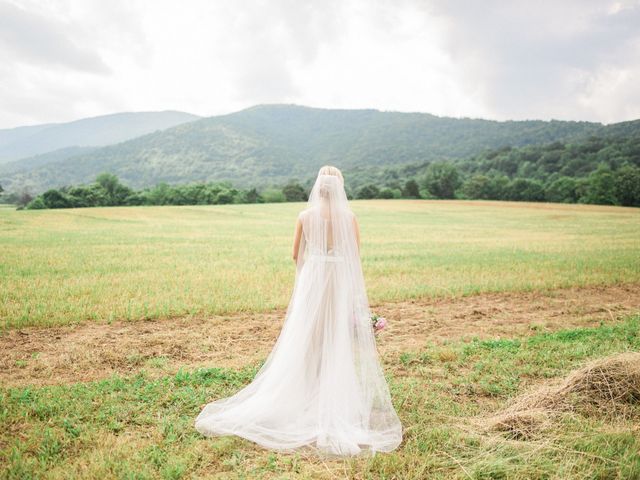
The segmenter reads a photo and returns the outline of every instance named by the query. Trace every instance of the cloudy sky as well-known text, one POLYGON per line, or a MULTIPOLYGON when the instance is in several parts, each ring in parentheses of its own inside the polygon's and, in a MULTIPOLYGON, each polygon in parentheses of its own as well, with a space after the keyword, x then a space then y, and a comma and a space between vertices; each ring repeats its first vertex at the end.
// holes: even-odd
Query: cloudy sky
POLYGON ((263 0, 0 0, 0 128, 69 120, 121 111, 180 110, 206 116, 227 113, 260 103, 295 103, 309 106, 427 112, 444 116, 502 119, 566 119, 611 122, 640 118, 640 0, 626 1, 594 0, 513 1, 483 0, 263 0))

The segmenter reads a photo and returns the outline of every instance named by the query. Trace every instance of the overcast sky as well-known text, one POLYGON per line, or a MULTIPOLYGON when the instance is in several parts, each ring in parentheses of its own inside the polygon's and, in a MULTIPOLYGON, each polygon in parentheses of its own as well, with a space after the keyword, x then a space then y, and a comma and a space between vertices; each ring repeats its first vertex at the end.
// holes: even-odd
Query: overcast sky
POLYGON ((64 121, 122 111, 181 110, 205 116, 227 113, 261 103, 289 103, 332 108, 376 108, 381 110, 420 111, 445 116, 503 119, 565 119, 613 122, 640 118, 640 0, 626 1, 594 0, 515 1, 467 0, 319 0, 228 0, 0 0, 0 128, 64 121))

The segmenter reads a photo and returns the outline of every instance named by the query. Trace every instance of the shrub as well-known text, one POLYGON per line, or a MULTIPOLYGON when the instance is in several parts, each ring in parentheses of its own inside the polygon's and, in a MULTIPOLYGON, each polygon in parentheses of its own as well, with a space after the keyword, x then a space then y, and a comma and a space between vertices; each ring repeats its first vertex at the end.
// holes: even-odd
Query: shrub
POLYGON ((43 201, 47 208, 71 208, 73 205, 71 200, 68 196, 61 192, 55 189, 50 189, 43 193, 42 196, 43 201))
POLYGON ((413 179, 409 179, 411 180, 406 181, 403 189, 402 190, 402 196, 409 198, 420 198, 419 186, 417 182, 413 179))
POLYGON ((616 171, 614 178, 614 194, 619 204, 625 206, 640 206, 640 168, 630 165, 625 165, 616 171))
POLYGON ((292 181, 283 187, 282 192, 288 202, 306 201, 308 198, 307 194, 304 189, 298 182, 292 181))
POLYGON ((577 189, 578 183, 576 179, 569 177, 563 176, 558 178, 545 187, 545 199, 550 202, 569 203, 574 203, 578 201, 579 197, 577 189))
POLYGON ((385 199, 390 199, 394 198, 394 193, 392 189, 388 188, 383 188, 379 193, 378 198, 385 199))
POLYGON ((262 197, 266 203, 274 203, 285 202, 286 198, 282 190, 272 188, 263 191, 261 194, 262 197))
POLYGON ((454 165, 449 162, 434 162, 428 166, 423 183, 425 188, 435 196, 442 199, 450 199, 455 198, 456 189, 460 186, 461 182, 458 170, 454 165))
POLYGON ((46 209, 47 207, 41 196, 38 196, 26 205, 26 209, 34 210, 37 209, 46 209))
POLYGON ((358 199, 369 199, 378 198, 380 194, 380 190, 377 186, 373 184, 369 184, 364 186, 358 191, 357 196, 358 199))

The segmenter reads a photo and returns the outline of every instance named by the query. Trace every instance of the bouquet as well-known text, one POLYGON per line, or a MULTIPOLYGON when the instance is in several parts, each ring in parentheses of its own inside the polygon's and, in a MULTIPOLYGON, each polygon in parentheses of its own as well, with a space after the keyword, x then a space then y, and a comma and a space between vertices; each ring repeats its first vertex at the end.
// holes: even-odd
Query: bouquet
POLYGON ((378 333, 378 332, 386 327, 387 323, 386 318, 384 317, 379 316, 375 314, 371 314, 371 321, 374 332, 374 333, 378 333))

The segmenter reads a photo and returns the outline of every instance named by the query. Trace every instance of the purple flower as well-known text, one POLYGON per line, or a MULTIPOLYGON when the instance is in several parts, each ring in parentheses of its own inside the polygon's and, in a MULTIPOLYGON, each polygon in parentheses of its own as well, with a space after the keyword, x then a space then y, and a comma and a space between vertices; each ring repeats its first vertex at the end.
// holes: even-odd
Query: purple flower
POLYGON ((374 326, 375 330, 382 330, 387 324, 386 318, 382 317, 378 317, 378 318, 374 326))
POLYGON ((372 327, 374 331, 374 333, 376 333, 386 327, 387 323, 386 318, 373 314, 371 317, 372 327))

